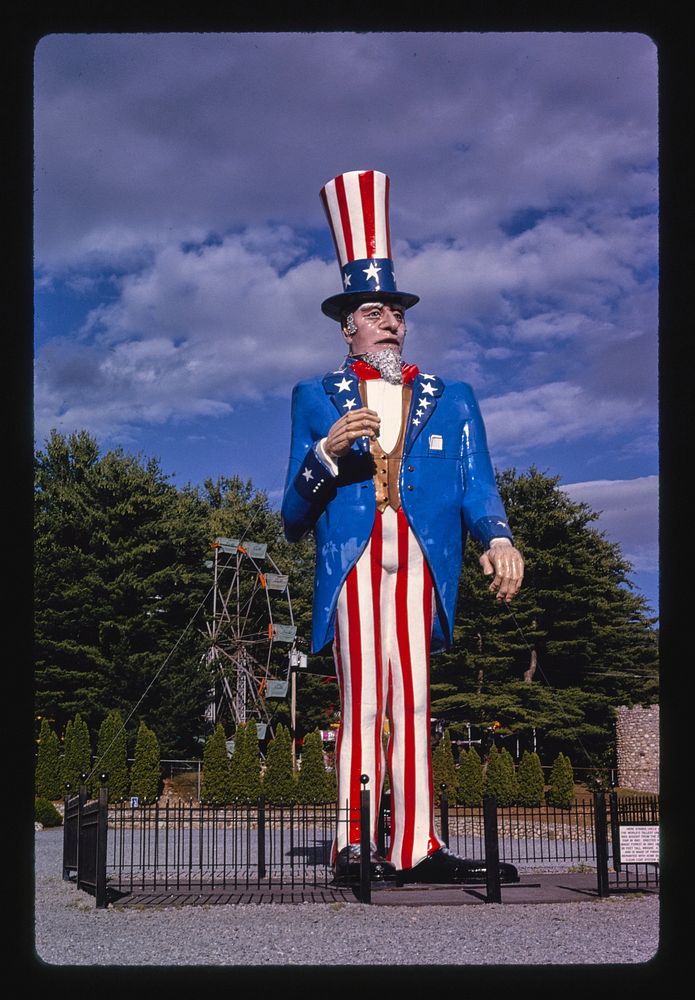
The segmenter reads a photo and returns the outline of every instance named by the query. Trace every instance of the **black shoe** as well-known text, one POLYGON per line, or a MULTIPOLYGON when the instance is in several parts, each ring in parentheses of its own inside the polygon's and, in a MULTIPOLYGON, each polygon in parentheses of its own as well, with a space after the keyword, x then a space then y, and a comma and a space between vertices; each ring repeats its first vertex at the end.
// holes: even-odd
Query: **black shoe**
MULTIPOLYGON (((360 880, 361 853, 359 844, 351 844, 344 848, 338 853, 335 866, 335 884, 352 884, 360 880)), ((374 848, 370 852, 370 882, 396 881, 397 876, 396 867, 376 852, 374 848)))
MULTIPOLYGON (((487 867, 485 861, 477 861, 461 858, 449 851, 447 847, 442 847, 422 860, 413 868, 399 872, 399 882, 404 883, 442 884, 483 883, 487 881, 487 867)), ((519 882, 518 870, 513 865, 500 862, 499 867, 499 875, 500 883, 510 883, 519 882)))

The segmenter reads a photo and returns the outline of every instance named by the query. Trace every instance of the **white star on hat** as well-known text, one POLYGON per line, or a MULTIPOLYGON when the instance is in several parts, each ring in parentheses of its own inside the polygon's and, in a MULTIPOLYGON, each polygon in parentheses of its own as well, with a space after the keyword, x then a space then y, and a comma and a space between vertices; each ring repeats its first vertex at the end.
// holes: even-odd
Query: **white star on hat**
POLYGON ((367 269, 363 269, 363 273, 365 273, 367 279, 372 278, 378 283, 379 282, 378 273, 381 269, 375 265, 375 261, 371 261, 369 266, 367 269))

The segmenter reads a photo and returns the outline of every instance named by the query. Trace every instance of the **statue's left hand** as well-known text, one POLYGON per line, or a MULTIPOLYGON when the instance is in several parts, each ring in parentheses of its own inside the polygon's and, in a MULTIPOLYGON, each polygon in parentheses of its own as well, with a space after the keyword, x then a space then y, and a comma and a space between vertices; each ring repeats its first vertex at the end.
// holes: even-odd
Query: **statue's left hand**
POLYGON ((480 557, 479 561, 484 573, 488 575, 495 574, 488 588, 491 592, 496 592, 497 599, 510 602, 520 589, 524 573, 524 560, 519 551, 513 545, 493 542, 489 549, 480 557))

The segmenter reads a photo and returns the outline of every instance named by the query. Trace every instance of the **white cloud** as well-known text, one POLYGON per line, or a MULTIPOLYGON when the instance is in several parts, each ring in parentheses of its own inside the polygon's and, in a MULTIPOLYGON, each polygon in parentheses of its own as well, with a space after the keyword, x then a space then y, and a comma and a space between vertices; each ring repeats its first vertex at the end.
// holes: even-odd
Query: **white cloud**
POLYGON ((627 480, 601 480, 566 484, 561 487, 574 501, 587 503, 594 511, 601 512, 596 525, 611 540, 620 542, 623 554, 638 572, 656 572, 658 568, 658 526, 659 488, 657 476, 648 476, 627 480))
POLYGON ((497 455, 515 456, 537 447, 563 442, 570 442, 590 435, 596 439, 620 433, 639 421, 639 413, 635 413, 632 402, 626 400, 593 396, 579 386, 568 382, 556 382, 482 399, 480 403, 492 452, 497 455))

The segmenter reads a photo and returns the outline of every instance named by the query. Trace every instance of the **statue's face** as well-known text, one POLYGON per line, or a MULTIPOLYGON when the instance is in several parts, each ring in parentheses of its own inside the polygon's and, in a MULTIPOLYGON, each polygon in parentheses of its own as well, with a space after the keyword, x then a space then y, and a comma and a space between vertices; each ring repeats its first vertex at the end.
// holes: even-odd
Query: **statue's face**
POLYGON ((404 309, 398 303, 388 303, 377 301, 363 304, 355 308, 353 315, 356 332, 351 336, 346 327, 342 327, 344 338, 350 346, 350 353, 354 355, 377 352, 390 348, 401 352, 406 332, 404 309))

